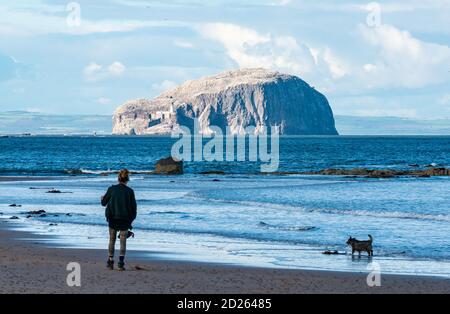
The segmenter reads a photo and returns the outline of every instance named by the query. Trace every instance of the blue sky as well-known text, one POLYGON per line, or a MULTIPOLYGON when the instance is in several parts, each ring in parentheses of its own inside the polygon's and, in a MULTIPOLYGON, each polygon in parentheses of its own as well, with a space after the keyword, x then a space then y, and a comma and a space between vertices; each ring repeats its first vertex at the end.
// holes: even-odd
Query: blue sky
POLYGON ((209 0, 143 1, 139 0, 87 1, 59 1, 29 0, 18 1, 1 0, 0 8, 0 111, 24 110, 63 114, 83 113, 96 114, 111 114, 117 106, 129 99, 154 97, 164 90, 184 81, 238 67, 263 67, 298 75, 327 96, 335 114, 366 116, 394 116, 427 119, 450 117, 450 0, 406 1, 382 1, 376 2, 343 0, 339 1, 261 0, 240 1, 234 0, 209 0))

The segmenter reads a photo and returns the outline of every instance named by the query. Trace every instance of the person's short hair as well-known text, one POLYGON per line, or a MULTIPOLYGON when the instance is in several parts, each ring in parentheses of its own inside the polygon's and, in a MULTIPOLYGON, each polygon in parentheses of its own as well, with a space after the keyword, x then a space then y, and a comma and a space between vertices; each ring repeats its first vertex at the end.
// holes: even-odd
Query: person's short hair
POLYGON ((123 169, 119 171, 118 177, 118 181, 121 183, 126 183, 130 181, 129 176, 130 173, 129 172, 127 169, 123 169))

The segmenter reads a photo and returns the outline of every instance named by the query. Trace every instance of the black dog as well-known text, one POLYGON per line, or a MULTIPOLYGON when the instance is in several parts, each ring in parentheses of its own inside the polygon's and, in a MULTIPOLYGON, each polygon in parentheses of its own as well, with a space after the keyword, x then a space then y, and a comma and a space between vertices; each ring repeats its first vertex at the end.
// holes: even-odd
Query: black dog
POLYGON ((366 251, 368 254, 368 256, 373 256, 373 251, 372 247, 373 239, 371 235, 368 235, 369 239, 370 240, 364 241, 360 241, 355 238, 350 237, 346 243, 346 244, 351 246, 352 248, 352 256, 356 250, 358 252, 360 256, 362 251, 366 251))

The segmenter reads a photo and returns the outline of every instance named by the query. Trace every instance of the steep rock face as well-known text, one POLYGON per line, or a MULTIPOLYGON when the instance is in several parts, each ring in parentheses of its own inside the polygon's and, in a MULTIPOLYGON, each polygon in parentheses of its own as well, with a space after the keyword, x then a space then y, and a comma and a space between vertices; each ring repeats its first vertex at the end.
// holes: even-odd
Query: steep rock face
POLYGON ((262 127, 278 126, 280 134, 297 135, 337 135, 333 114, 326 98, 298 77, 260 69, 247 69, 224 72, 218 75, 185 82, 181 85, 165 92, 152 100, 139 99, 127 102, 117 109, 113 118, 113 134, 168 134, 179 130, 180 125, 192 129, 195 117, 199 120, 200 132, 204 134, 212 134, 211 126, 216 126, 224 130, 228 126, 232 134, 244 134, 247 127, 255 127, 255 133, 260 132, 262 127))

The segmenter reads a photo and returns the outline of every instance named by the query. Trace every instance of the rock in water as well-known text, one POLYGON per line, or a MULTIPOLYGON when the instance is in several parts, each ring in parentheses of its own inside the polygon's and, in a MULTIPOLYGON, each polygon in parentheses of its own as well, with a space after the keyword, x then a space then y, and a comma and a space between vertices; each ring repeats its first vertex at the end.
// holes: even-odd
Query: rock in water
POLYGON ((30 211, 23 214, 32 215, 41 215, 46 213, 46 211, 44 210, 38 210, 34 211, 30 211))
POLYGON ((192 131, 195 117, 199 120, 200 133, 205 134, 214 133, 210 126, 216 126, 224 130, 229 126, 231 134, 243 134, 245 128, 252 126, 256 128, 255 134, 261 132, 262 127, 278 126, 280 134, 299 135, 337 135, 333 114, 326 97, 298 77, 262 69, 243 69, 224 72, 215 76, 188 81, 179 86, 169 90, 152 100, 141 99, 129 101, 117 109, 113 117, 113 133, 122 135, 169 134, 179 131, 180 126, 188 127, 192 131))
POLYGON ((444 168, 429 168, 421 173, 421 175, 426 176, 450 176, 450 169, 444 168))
POLYGON ((53 189, 46 192, 47 193, 54 194, 58 194, 63 193, 59 190, 53 189))
POLYGON ((172 158, 173 157, 169 157, 164 159, 159 160, 156 164, 155 171, 156 174, 163 174, 170 175, 183 174, 183 161, 179 161, 172 158))

